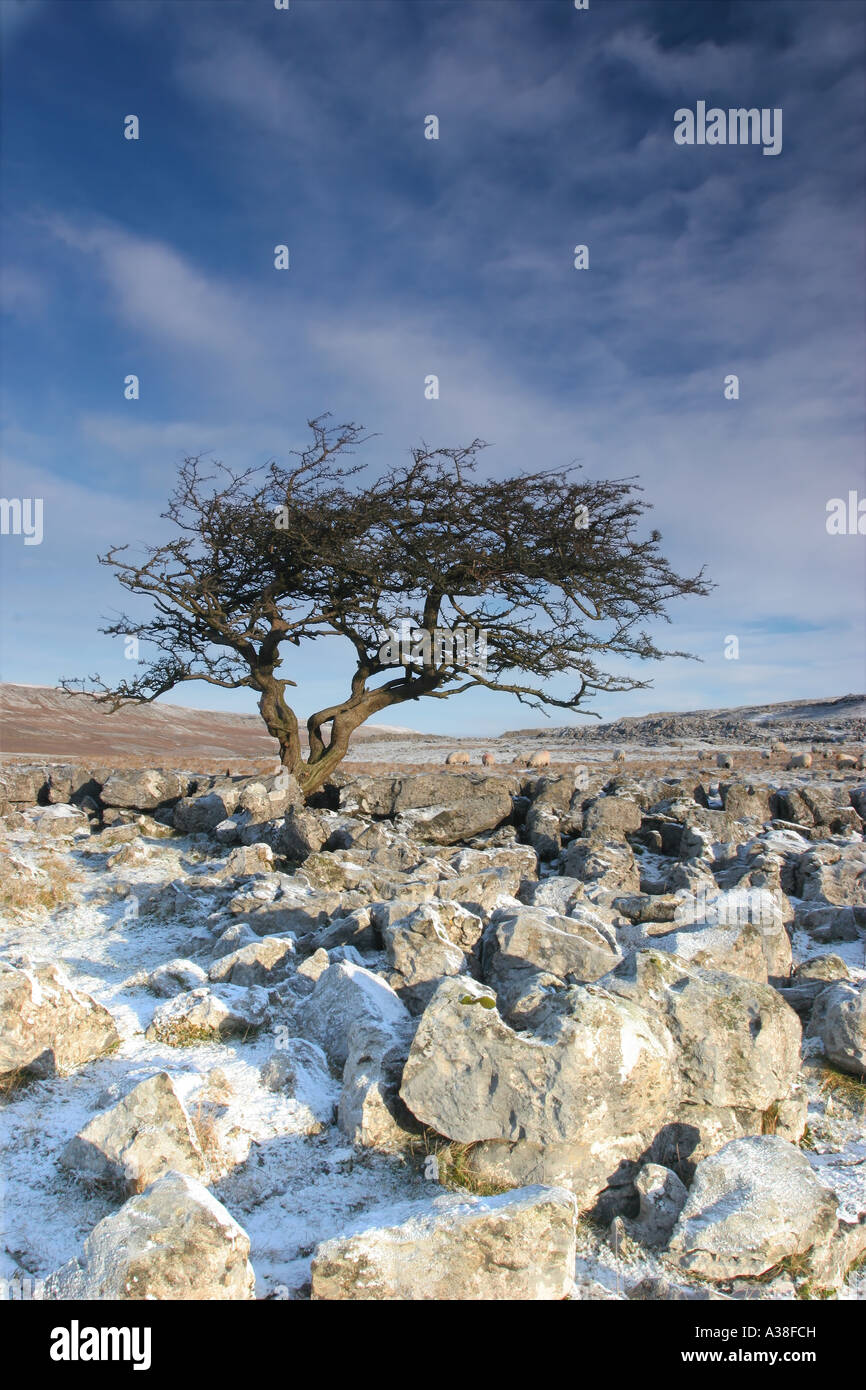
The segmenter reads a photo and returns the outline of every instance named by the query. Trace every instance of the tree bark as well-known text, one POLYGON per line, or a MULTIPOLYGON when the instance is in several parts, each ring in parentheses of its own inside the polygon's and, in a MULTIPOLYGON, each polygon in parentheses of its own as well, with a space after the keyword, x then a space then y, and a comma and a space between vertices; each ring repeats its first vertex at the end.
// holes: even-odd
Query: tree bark
POLYGON ((260 691, 259 711, 269 733, 278 742, 281 762, 302 784, 300 775, 305 765, 302 760, 299 730, 297 717, 284 698, 284 683, 273 676, 271 671, 257 670, 253 677, 255 688, 260 691))

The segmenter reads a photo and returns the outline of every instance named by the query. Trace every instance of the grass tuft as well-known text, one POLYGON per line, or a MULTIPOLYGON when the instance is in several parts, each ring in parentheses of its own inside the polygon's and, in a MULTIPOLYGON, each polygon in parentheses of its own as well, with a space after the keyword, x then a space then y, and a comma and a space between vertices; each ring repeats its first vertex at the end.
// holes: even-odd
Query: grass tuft
POLYGON ((866 1081, 827 1065, 822 1071, 820 1086, 821 1094, 838 1102, 856 1114, 866 1114, 866 1081))
POLYGON ((439 1183, 450 1190, 470 1193, 481 1196, 495 1196, 514 1189, 515 1183, 485 1181, 479 1178, 467 1164, 467 1158, 476 1144, 450 1141, 427 1128, 410 1147, 410 1151, 420 1158, 422 1166, 426 1166, 427 1159, 432 1155, 436 1157, 439 1183))
POLYGON ((776 1135, 779 1117, 780 1103, 777 1099, 763 1112, 762 1121, 762 1135, 776 1135))
POLYGON ((804 1129, 803 1134, 799 1142, 799 1147, 805 1150, 817 1152, 817 1147, 814 1134, 808 1122, 804 1129))
POLYGON ((216 1044, 226 1041, 221 1035, 205 1028, 180 1022, 165 1026, 160 1026, 158 1041, 166 1045, 179 1048, 192 1047, 202 1044, 216 1044))
POLYGON ((6 857, 9 853, 8 845, 0 845, 0 910, 14 920, 25 920, 41 912, 51 912, 75 899, 75 886, 81 877, 65 857, 52 850, 42 850, 38 855, 38 862, 25 868, 21 862, 6 857))

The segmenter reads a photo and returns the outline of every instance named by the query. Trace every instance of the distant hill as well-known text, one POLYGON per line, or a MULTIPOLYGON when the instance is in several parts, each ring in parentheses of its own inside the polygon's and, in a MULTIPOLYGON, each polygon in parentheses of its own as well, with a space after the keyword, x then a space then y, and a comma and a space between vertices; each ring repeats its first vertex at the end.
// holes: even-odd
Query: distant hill
MULTIPOLYGON (((0 683, 0 755, 80 762, 136 761, 140 764, 200 765, 205 760, 277 758, 279 745, 269 737, 259 715, 193 709, 165 703, 127 707, 113 714, 88 695, 69 695, 54 687, 0 683)), ((355 732, 355 741, 436 738, 391 725, 368 725, 355 732)))
POLYGON ((659 712, 641 716, 629 716, 605 723, 517 730, 501 735, 503 739, 536 738, 548 741, 661 743, 679 739, 717 743, 721 741, 756 743, 778 738, 787 738, 792 741, 836 741, 866 738, 866 694, 849 694, 844 696, 705 710, 659 712))

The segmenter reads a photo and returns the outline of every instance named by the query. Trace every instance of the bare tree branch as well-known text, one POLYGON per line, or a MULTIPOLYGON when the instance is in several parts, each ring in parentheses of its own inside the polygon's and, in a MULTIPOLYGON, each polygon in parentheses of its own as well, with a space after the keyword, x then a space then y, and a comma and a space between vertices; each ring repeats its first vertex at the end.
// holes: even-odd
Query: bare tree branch
MULTIPOLYGON (((587 481, 578 465, 499 480, 475 477, 483 440, 458 448, 413 447, 408 463, 386 471, 366 487, 356 478, 364 465, 347 461, 368 438, 356 424, 334 425, 323 415, 308 422, 311 442, 288 463, 237 472, 220 463, 186 458, 163 516, 173 525, 174 537, 135 560, 122 545, 100 557, 128 592, 150 599, 150 612, 144 624, 122 614, 101 629, 109 636, 135 634, 155 652, 143 669, 110 689, 97 675, 89 681, 98 698, 116 708, 127 702, 151 702, 183 682, 199 680, 228 689, 250 688, 257 692, 262 719, 309 796, 346 754, 353 731, 380 710, 420 698, 443 699, 477 688, 506 693, 535 709, 555 708, 599 716, 585 705, 600 693, 646 688, 650 682, 602 670, 599 659, 653 660, 689 654, 658 648, 645 630, 648 620, 671 621, 666 606, 674 599, 710 591, 703 570, 691 577, 677 576, 659 552, 660 533, 637 536, 647 508, 635 479, 587 481), (347 697, 309 716, 307 757, 303 757, 297 716, 284 697, 295 682, 281 672, 287 651, 323 637, 341 637, 356 654, 347 697), (487 633, 484 667, 445 643, 432 642, 430 659, 389 654, 384 639, 401 619, 427 635, 467 628, 487 633), (547 683, 567 673, 577 677, 573 695, 554 694, 547 683)), ((68 690, 85 688, 86 681, 63 681, 68 690)))

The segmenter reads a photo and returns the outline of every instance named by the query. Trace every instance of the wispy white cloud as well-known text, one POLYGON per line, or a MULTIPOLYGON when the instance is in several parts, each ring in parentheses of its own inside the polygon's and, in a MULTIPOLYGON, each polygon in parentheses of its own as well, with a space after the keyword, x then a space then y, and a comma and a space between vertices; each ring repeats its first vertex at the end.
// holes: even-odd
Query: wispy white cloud
MULTIPOLYGON (((707 663, 654 668, 657 690, 633 698, 643 709, 824 693, 863 683, 863 539, 826 535, 825 500, 862 484, 862 268, 866 267, 861 196, 851 177, 864 85, 850 58, 863 25, 837 6, 780 3, 772 11, 784 43, 752 24, 733 37, 674 43, 655 32, 654 5, 619 3, 564 20, 565 7, 501 4, 293 4, 290 18, 256 5, 186 6, 118 1, 104 11, 160 54, 184 122, 191 112, 213 165, 212 205, 226 211, 222 259, 196 237, 212 215, 191 205, 189 225, 143 234, 112 197, 51 210, 41 224, 65 256, 47 258, 44 279, 26 234, 7 281, 7 303, 21 323, 63 313, 66 294, 88 309, 81 349, 150 356, 144 399, 128 411, 70 397, 62 439, 14 423, 7 436, 24 478, 72 470, 91 479, 93 544, 151 530, 178 457, 204 451, 245 466, 298 446, 306 416, 328 409, 380 433, 366 452, 373 470, 403 457, 412 442, 462 443, 479 434, 493 444, 481 467, 497 474, 582 462, 589 476, 639 475, 671 559, 683 571, 705 564, 718 587, 708 600, 683 603, 660 639, 704 653, 707 663), (785 153, 769 161, 753 149, 682 150, 672 144, 673 107, 720 91, 748 104, 785 105, 785 153), (249 246, 295 239, 291 279, 270 281, 250 259, 249 246), (588 242, 592 269, 583 277, 571 268, 571 246, 588 242), (441 116, 441 141, 424 142, 420 122, 429 111, 441 116), (741 400, 722 400, 724 373, 740 375, 741 400), (741 662, 724 662, 723 637, 741 635, 741 662), (424 377, 439 375, 441 399, 424 400, 424 377), (135 521, 111 504, 133 489, 135 521)), ((53 496, 87 529, 86 490, 53 496)), ((503 701, 489 715, 501 725, 532 722, 503 701)), ((337 658, 303 668, 312 680, 338 679, 337 658)), ((80 579, 89 604, 101 571, 80 579)))
POLYGON ((193 382, 197 376, 201 384, 216 376, 214 385, 231 383, 233 392, 257 402, 278 397, 284 386, 275 350, 287 332, 287 317, 278 297, 225 275, 208 272, 166 241, 143 237, 125 228, 102 221, 83 222, 60 217, 47 217, 42 225, 76 257, 76 270, 83 285, 95 277, 107 297, 107 307, 118 321, 160 350, 171 354, 193 382))
POLYGON ((52 226, 55 235, 68 247, 96 258, 98 267, 112 295, 113 305, 128 323, 164 342, 209 353, 255 354, 254 316, 241 294, 213 277, 208 277, 165 242, 144 239, 117 227, 102 225, 77 225, 65 219, 54 219, 52 226))

